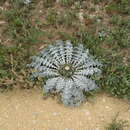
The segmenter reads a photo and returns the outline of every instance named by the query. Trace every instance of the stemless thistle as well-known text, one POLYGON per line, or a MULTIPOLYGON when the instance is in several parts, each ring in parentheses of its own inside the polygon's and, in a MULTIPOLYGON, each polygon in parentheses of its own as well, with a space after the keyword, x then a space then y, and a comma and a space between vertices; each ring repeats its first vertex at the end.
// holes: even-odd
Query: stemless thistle
POLYGON ((41 51, 39 55, 32 58, 32 62, 29 66, 35 69, 35 72, 32 73, 33 77, 42 77, 47 78, 46 84, 44 85, 43 86, 44 90, 46 93, 50 93, 55 91, 59 93, 61 95, 62 99, 61 99, 64 104, 67 105, 73 106, 81 104, 84 101, 85 97, 83 93, 84 92, 92 90, 98 88, 94 80, 90 79, 89 77, 94 74, 97 73, 99 74, 101 71, 99 68, 101 65, 98 61, 93 59, 93 58, 89 53, 88 48, 86 51, 84 48, 82 44, 80 44, 77 46, 73 46, 70 41, 62 42, 64 41, 57 41, 57 43, 53 45, 49 45, 48 48, 47 48, 42 51, 41 51))

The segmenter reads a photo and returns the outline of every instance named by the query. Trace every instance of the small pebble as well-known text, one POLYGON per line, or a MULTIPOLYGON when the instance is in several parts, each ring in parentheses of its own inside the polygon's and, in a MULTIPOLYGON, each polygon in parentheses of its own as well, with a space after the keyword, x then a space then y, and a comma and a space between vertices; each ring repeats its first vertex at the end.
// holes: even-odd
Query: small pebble
POLYGON ((38 11, 41 13, 42 13, 42 10, 38 11))
POLYGON ((97 19, 97 22, 100 23, 101 21, 101 19, 97 19))
POLYGON ((105 106, 106 110, 107 109, 111 108, 109 106, 105 106))
POLYGON ((104 118, 101 118, 101 121, 104 121, 104 118))
POLYGON ((52 114, 55 116, 59 115, 59 113, 55 112, 52 114))
POLYGON ((106 102, 106 99, 104 98, 101 100, 104 102, 106 102))
POLYGON ((89 116, 91 114, 89 113, 91 112, 87 111, 86 110, 85 115, 89 116))
POLYGON ((85 115, 89 116, 90 114, 89 110, 84 109, 83 111, 85 112, 85 115))

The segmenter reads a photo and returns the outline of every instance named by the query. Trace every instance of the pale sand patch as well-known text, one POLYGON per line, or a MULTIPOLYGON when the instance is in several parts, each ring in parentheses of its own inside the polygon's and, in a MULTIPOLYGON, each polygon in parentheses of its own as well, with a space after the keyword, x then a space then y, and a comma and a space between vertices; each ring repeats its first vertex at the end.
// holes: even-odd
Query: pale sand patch
MULTIPOLYGON (((124 100, 120 100, 116 98, 111 97, 106 94, 98 94, 95 98, 81 106, 77 108, 73 108, 65 107, 61 104, 58 104, 57 101, 50 98, 45 100, 43 100, 41 91, 36 89, 36 90, 32 89, 30 90, 14 90, 6 93, 0 94, 0 130, 105 130, 104 126, 108 125, 106 124, 110 122, 111 122, 115 115, 119 112, 119 116, 118 119, 128 120, 128 121, 130 125, 130 114, 129 110, 130 102, 124 100)), ((130 126, 125 129, 126 130, 130 130, 130 126)))

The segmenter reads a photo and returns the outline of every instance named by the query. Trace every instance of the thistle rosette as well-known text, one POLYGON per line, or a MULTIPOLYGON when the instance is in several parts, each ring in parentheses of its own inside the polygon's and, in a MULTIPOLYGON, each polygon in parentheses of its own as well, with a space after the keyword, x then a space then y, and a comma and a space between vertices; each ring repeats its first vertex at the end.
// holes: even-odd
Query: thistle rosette
POLYGON ((59 93, 60 94, 62 98, 61 97, 62 102, 66 105, 73 106, 81 104, 84 100, 85 99, 84 92, 87 92, 98 88, 94 80, 90 79, 91 75, 95 74, 100 74, 101 72, 102 71, 98 68, 102 65, 96 60, 94 60, 94 58, 89 54, 89 50, 84 48, 82 44, 80 44, 77 46, 73 46, 70 41, 62 42, 64 41, 57 41, 57 43, 53 45, 50 45, 42 51, 41 51, 39 55, 32 58, 32 62, 29 66, 35 69, 36 70, 32 74, 33 77, 43 77, 47 79, 46 83, 47 84, 43 85, 44 90, 46 93, 50 93, 55 91, 59 93))

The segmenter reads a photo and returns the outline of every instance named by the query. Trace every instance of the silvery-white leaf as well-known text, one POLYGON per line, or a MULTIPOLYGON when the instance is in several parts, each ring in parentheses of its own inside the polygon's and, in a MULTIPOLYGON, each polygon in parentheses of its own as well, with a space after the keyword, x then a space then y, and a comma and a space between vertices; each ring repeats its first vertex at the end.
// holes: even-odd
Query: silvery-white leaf
POLYGON ((29 4, 33 1, 30 0, 23 0, 24 4, 29 4))
POLYGON ((54 89, 56 85, 56 83, 58 79, 58 77, 56 78, 52 78, 47 80, 46 85, 44 85, 45 92, 48 92, 54 89))

